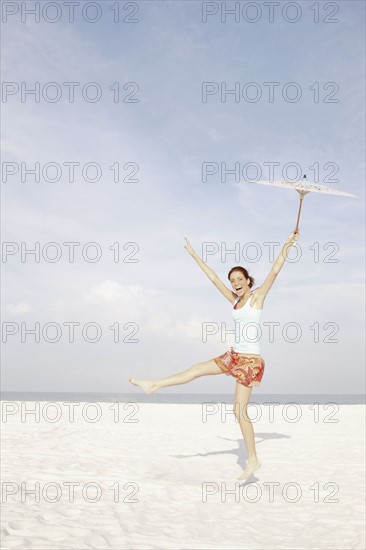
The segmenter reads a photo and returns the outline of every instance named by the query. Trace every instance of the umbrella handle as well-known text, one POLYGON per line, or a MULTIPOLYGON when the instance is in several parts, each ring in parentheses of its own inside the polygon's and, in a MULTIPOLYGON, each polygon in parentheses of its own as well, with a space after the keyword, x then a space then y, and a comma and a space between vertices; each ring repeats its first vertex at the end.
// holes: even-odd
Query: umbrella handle
POLYGON ((298 229, 300 217, 302 205, 302 201, 303 201, 305 195, 311 191, 307 191, 295 189, 299 192, 300 196, 300 203, 299 207, 297 220, 296 227, 294 232, 296 233, 298 229))

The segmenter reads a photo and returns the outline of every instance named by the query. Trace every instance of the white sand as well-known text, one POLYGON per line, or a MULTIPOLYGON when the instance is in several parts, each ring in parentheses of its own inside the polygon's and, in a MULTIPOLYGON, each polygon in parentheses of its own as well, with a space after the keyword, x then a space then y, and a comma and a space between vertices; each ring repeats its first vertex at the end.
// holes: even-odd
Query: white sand
MULTIPOLYGON (((67 406, 59 402, 62 418, 53 424, 41 417, 38 424, 31 415, 21 422, 20 412, 8 417, 2 416, 2 548, 65 549, 221 549, 364 549, 364 428, 365 408, 361 405, 340 405, 334 416, 338 423, 323 422, 334 409, 319 405, 320 422, 314 422, 314 412, 309 405, 301 405, 301 418, 295 423, 284 421, 284 405, 275 408, 274 422, 270 422, 268 406, 262 406, 262 418, 254 423, 258 454, 263 466, 247 484, 235 481, 245 463, 245 452, 239 426, 230 414, 224 423, 219 413, 208 417, 207 422, 202 422, 202 405, 139 404, 130 419, 138 422, 126 422, 135 407, 120 405, 120 422, 114 422, 110 403, 99 403, 103 417, 96 423, 90 423, 81 416, 82 403, 75 410, 75 422, 70 424, 67 406), (81 494, 87 483, 97 483, 102 492, 98 502, 88 502, 81 494), (32 494, 25 495, 20 486, 23 481, 28 490, 40 485, 39 503, 32 494), (45 493, 46 483, 59 484, 60 500, 48 503, 57 492, 51 488, 45 493), (76 482, 74 503, 70 499, 66 482, 76 482), (214 493, 204 503, 202 493, 206 482, 214 493), (120 502, 114 502, 111 485, 120 486, 120 502), (279 483, 274 489, 274 502, 270 501, 269 483, 279 483), (228 494, 224 502, 224 492, 237 488, 237 494, 228 494), (6 496, 11 487, 17 493, 6 496), (326 497, 333 498, 338 502, 326 502, 326 497), (298 502, 288 502, 296 496, 297 488, 298 502), (288 487, 288 500, 282 495, 288 487)), ((97 493, 91 488, 87 494, 91 500, 97 493)), ((288 416, 293 418, 295 409, 288 409, 288 416)), ((46 418, 45 402, 39 402, 46 418)), ((56 408, 49 408, 48 415, 53 416, 56 408)), ((22 404, 34 408, 36 404, 28 402, 22 404)), ((255 410, 251 407, 250 415, 254 420, 255 410)), ((224 412, 224 405, 218 404, 218 409, 224 412)), ((91 418, 96 409, 89 408, 91 418)))

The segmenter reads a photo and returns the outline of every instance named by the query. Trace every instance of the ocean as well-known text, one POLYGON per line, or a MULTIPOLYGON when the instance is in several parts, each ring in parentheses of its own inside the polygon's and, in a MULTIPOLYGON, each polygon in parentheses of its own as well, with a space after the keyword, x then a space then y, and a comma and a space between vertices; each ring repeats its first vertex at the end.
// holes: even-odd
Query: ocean
MULTIPOLYGON (((160 403, 183 404, 197 404, 211 402, 215 402, 232 403, 234 399, 234 394, 210 394, 188 393, 175 393, 161 392, 150 395, 142 393, 105 393, 59 392, 32 392, 4 391, 0 393, 0 401, 36 401, 59 402, 86 402, 90 403, 115 402, 127 403, 131 402, 138 403, 160 403)), ((314 403, 361 404, 365 404, 365 394, 359 394, 259 394, 252 392, 250 402, 259 404, 268 403, 277 403, 284 404, 288 403, 309 404, 314 403)))

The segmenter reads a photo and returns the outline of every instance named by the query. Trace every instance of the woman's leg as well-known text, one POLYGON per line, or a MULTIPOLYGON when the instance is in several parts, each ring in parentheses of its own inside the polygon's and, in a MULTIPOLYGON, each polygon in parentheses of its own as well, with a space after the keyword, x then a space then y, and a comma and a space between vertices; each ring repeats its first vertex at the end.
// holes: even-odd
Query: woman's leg
POLYGON ((252 389, 251 387, 247 387, 237 382, 236 387, 234 409, 235 415, 239 422, 241 431, 246 445, 248 457, 247 465, 238 479, 241 480, 248 478, 253 472, 261 466, 261 465, 256 453, 254 434, 253 425, 247 413, 247 409, 252 389))
POLYGON ((128 377, 130 382, 142 388, 146 393, 150 394, 161 388, 169 386, 184 384, 189 382, 199 377, 206 375, 223 374, 223 372, 213 360, 209 360, 209 361, 198 363, 186 370, 158 380, 139 380, 132 377, 128 377))

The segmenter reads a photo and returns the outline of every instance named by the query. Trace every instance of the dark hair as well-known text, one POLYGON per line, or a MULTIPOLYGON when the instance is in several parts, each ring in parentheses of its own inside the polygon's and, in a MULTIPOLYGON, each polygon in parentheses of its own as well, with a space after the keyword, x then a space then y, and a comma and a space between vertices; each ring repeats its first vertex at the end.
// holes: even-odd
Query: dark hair
POLYGON ((241 266, 235 266, 229 271, 228 276, 229 281, 230 279, 231 274, 235 271, 239 271, 244 275, 245 279, 250 279, 249 288, 252 288, 255 282, 255 279, 251 276, 249 275, 247 270, 241 266))

